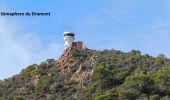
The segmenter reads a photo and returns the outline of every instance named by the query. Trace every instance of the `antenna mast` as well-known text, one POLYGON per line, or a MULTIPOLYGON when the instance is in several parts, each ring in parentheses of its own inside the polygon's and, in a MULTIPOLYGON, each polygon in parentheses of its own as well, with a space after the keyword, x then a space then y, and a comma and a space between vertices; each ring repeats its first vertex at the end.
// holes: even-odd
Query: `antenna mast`
POLYGON ((70 31, 70 25, 69 27, 69 33, 70 31))

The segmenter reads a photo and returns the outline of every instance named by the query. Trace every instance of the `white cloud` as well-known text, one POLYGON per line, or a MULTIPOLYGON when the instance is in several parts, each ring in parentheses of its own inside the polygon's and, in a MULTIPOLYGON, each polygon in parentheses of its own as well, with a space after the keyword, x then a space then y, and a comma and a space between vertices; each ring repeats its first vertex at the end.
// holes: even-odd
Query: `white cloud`
POLYGON ((0 18, 0 60, 0 79, 8 78, 9 77, 20 72, 21 70, 30 64, 34 63, 38 63, 43 61, 49 58, 57 58, 61 52, 62 47, 63 46, 55 42, 51 43, 49 43, 46 45, 43 44, 43 39, 42 41, 39 37, 32 33, 20 33, 22 29, 20 29, 20 25, 8 19, 2 18, 0 18))

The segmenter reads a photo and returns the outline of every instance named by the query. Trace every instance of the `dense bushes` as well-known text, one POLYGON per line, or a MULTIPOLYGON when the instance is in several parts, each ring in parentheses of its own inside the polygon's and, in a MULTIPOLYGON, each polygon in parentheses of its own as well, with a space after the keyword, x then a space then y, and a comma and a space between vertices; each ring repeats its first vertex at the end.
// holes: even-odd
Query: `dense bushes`
MULTIPOLYGON (((64 100, 62 99, 71 100, 125 100, 159 100, 163 99, 168 100, 170 95, 170 64, 168 67, 169 60, 162 54, 155 58, 146 54, 143 56, 139 50, 133 50, 128 53, 124 53, 120 51, 113 50, 109 50, 97 51, 88 49, 84 49, 80 51, 72 48, 71 53, 72 56, 67 57, 74 57, 68 59, 71 61, 66 63, 66 69, 69 65, 70 71, 63 71, 62 72, 57 60, 56 62, 54 59, 49 59, 39 65, 35 64, 29 66, 25 69, 21 71, 21 73, 3 81, 0 81, 0 99, 19 100, 27 99, 30 100, 53 100, 57 98, 57 100, 64 100), (80 82, 74 82, 69 79, 74 75, 81 75, 83 73, 89 73, 91 74, 90 78, 85 79, 80 82), (81 64, 82 67, 79 73, 77 71, 81 64), (77 65, 72 63, 78 61, 77 65), (77 72, 79 74, 74 74, 77 72)), ((76 77, 80 78, 79 76, 76 77)))
POLYGON ((49 91, 48 87, 50 83, 50 78, 47 76, 45 76, 41 78, 40 79, 37 84, 35 88, 36 90, 36 92, 41 92, 45 91, 48 92, 49 91))
POLYGON ((170 74, 169 76, 170 70, 170 66, 165 67, 159 69, 159 70, 153 73, 149 74, 143 74, 131 75, 127 77, 124 83, 117 88, 117 91, 119 95, 119 98, 122 99, 136 100, 138 98, 146 99, 147 98, 154 99, 158 100, 165 97, 168 98, 169 98, 170 94, 170 74))
POLYGON ((112 75, 111 71, 108 70, 104 67, 106 67, 106 63, 104 62, 101 63, 101 64, 94 69, 94 72, 92 78, 93 81, 98 81, 99 80, 100 81, 101 89, 104 88, 109 87, 109 84, 112 83, 112 75))
POLYGON ((116 100, 116 98, 114 94, 112 93, 106 93, 102 95, 100 95, 95 97, 94 100, 116 100))
POLYGON ((29 78, 33 76, 34 73, 35 75, 36 69, 38 66, 37 64, 34 64, 27 67, 27 68, 21 71, 21 74, 23 78, 29 78))
POLYGON ((13 100, 26 100, 21 96, 15 96, 14 95, 13 100))
POLYGON ((170 66, 166 67, 164 67, 159 69, 156 73, 153 74, 153 78, 157 89, 159 89, 155 92, 158 92, 160 96, 162 96, 169 95, 170 97, 170 66))
POLYGON ((119 98, 124 99, 134 100, 141 94, 146 94, 148 96, 154 88, 153 85, 154 87, 154 83, 153 81, 149 76, 145 75, 131 75, 133 76, 128 76, 125 81, 124 84, 120 85, 117 89, 119 96, 119 98))

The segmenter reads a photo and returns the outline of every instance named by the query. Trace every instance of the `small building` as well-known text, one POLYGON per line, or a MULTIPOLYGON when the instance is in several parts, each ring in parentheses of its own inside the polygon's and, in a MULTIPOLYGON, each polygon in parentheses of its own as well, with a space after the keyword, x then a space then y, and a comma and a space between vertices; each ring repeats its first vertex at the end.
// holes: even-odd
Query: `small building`
POLYGON ((76 48, 80 50, 83 48, 83 44, 82 41, 76 41, 78 42, 73 42, 72 44, 72 48, 76 48))
POLYGON ((76 35, 72 32, 64 32, 64 50, 66 50, 68 48, 76 48, 80 50, 83 48, 83 42, 81 41, 74 42, 75 38, 74 36, 76 35))

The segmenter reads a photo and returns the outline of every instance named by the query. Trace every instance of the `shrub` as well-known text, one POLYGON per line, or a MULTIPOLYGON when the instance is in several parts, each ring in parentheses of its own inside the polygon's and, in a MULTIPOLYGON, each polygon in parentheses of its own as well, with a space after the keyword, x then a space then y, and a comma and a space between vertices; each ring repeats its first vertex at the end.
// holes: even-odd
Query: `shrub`
POLYGON ((111 71, 110 71, 105 68, 106 64, 107 63, 103 62, 101 63, 100 64, 100 65, 96 67, 92 76, 92 80, 95 81, 101 80, 100 81, 101 89, 106 88, 104 87, 108 85, 108 83, 112 83, 112 76, 111 78, 112 74, 111 76, 111 71))
POLYGON ((154 82, 153 81, 149 76, 145 75, 131 75, 133 76, 128 76, 125 81, 124 84, 121 85, 121 86, 117 88, 119 90, 117 90, 119 94, 119 97, 122 99, 128 98, 132 100, 136 99, 139 95, 139 94, 144 93, 148 95, 150 94, 154 87, 152 86, 154 86, 154 82))
POLYGON ((73 57, 78 57, 80 54, 77 48, 72 48, 71 53, 73 57))
POLYGON ((164 63, 166 57, 164 56, 166 55, 160 54, 159 54, 155 61, 157 63, 164 63))
POLYGON ((14 95, 13 100, 26 100, 21 96, 15 96, 14 95))
POLYGON ((94 100, 117 100, 116 96, 117 97, 118 96, 112 93, 105 93, 105 94, 98 96, 95 97, 94 100))
POLYGON ((21 71, 22 78, 23 77, 25 78, 32 77, 36 70, 36 68, 39 66, 36 64, 34 64, 27 67, 27 68, 21 71))
POLYGON ((160 95, 164 95, 163 96, 168 94, 169 96, 170 94, 170 73, 169 75, 170 71, 170 66, 166 67, 164 67, 160 69, 156 72, 153 74, 153 78, 156 86, 160 95))
POLYGON ((35 89, 36 89, 36 92, 41 92, 49 90, 48 89, 49 84, 50 82, 50 78, 47 76, 45 76, 41 78, 38 82, 35 89))

